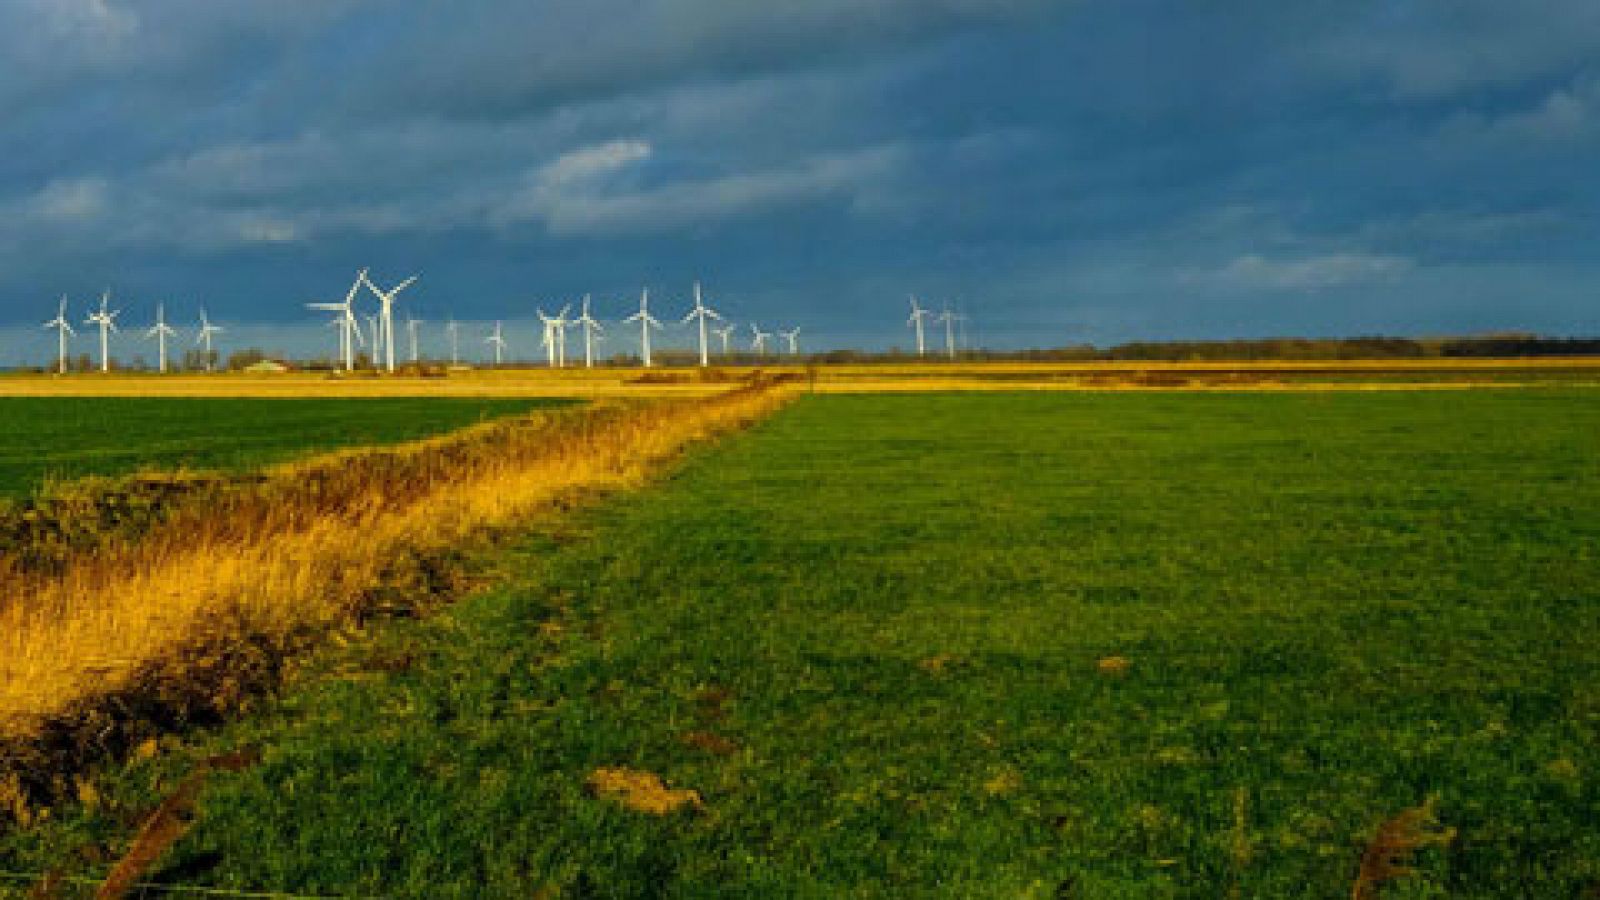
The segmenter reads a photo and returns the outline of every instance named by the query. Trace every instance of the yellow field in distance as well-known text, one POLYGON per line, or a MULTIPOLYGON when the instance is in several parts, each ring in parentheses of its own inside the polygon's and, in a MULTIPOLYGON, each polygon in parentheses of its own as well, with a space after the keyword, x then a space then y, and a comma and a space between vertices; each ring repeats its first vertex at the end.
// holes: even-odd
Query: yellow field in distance
MULTIPOLYGON (((760 371, 801 377, 818 393, 895 392, 967 390, 1333 390, 1444 389, 1553 385, 1600 388, 1600 358, 1563 357, 1531 359, 1412 359, 1332 361, 1191 362, 916 362, 873 364, 767 365, 760 371)), ((711 395, 731 388, 757 369, 747 366, 714 367, 703 371, 693 367, 657 368, 480 369, 452 372, 442 377, 364 373, 334 376, 323 373, 252 374, 235 373, 154 375, 134 373, 49 375, 19 374, 0 377, 0 396, 395 397, 487 397, 656 398, 711 395)))

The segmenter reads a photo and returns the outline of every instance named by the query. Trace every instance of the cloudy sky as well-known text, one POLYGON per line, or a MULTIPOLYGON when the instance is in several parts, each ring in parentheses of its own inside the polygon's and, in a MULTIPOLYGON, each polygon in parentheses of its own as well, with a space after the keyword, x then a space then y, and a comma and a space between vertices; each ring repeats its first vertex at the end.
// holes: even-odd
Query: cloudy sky
POLYGON ((788 4, 724 0, 238 0, 0 0, 0 362, 44 360, 53 348, 38 327, 65 291, 77 316, 108 285, 128 327, 146 324, 158 299, 185 322, 202 301, 240 343, 330 342, 300 304, 340 296, 359 265, 387 283, 421 272, 408 298, 423 319, 526 320, 534 309, 593 291, 601 315, 620 318, 645 284, 670 312, 701 277, 714 304, 741 322, 803 326, 810 345, 906 345, 905 294, 959 304, 972 318, 974 339, 1002 347, 1183 337, 1454 333, 1513 328, 1558 334, 1600 333, 1600 4, 1590 0, 1298 0, 1292 3, 1164 0, 817 0, 788 4))

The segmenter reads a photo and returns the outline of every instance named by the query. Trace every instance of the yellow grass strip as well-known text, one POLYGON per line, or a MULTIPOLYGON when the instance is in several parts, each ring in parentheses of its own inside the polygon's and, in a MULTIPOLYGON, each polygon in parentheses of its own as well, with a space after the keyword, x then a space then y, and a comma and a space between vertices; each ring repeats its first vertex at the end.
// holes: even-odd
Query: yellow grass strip
POLYGON ((185 672, 226 673, 226 664, 209 657, 244 641, 273 641, 340 623, 358 611, 365 596, 397 563, 456 545, 485 529, 515 523, 574 490, 632 485, 692 443, 747 424, 771 412, 791 395, 787 389, 755 387, 702 400, 592 409, 556 417, 476 427, 462 436, 422 442, 401 452, 349 457, 339 463, 285 470, 296 477, 292 487, 231 498, 227 506, 178 516, 132 544, 72 562, 63 573, 33 582, 25 593, 0 600, 0 741, 27 741, 61 720, 88 715, 99 699, 137 689, 142 680, 183 677, 185 672))
MULTIPOLYGON (((236 397, 267 398, 342 397, 506 397, 639 398, 648 399, 712 396, 727 390, 730 384, 701 380, 695 370, 680 370, 669 375, 625 369, 473 371, 437 378, 361 375, 341 378, 309 373, 254 375, 234 373, 153 375, 140 374, 0 375, 0 397, 236 397)), ((748 376, 749 370, 737 370, 736 375, 748 376)))
MULTIPOLYGON (((818 392, 957 390, 1207 389, 1213 379, 1246 381, 1261 390, 1284 389, 1349 390, 1359 375, 1363 384, 1398 385, 1397 389, 1457 386, 1508 386, 1517 381, 1544 383, 1554 376, 1600 385, 1600 357, 1476 358, 1419 358, 1372 360, 1148 361, 934 361, 800 365, 776 356, 759 368, 767 374, 814 378, 818 392), (1160 384, 1161 380, 1190 379, 1194 385, 1160 384), (1429 384, 1409 384, 1400 379, 1429 377, 1429 384), (1314 386, 1308 383, 1319 375, 1334 379, 1314 386), (1278 379, 1291 379, 1291 387, 1273 387, 1278 379)), ((133 373, 52 375, 18 374, 0 376, 0 396, 199 397, 486 397, 665 398, 710 396, 725 390, 727 380, 748 377, 755 369, 746 365, 706 369, 680 368, 512 369, 454 372, 445 377, 355 375, 335 377, 313 373, 261 375, 234 373, 157 375, 133 373)))

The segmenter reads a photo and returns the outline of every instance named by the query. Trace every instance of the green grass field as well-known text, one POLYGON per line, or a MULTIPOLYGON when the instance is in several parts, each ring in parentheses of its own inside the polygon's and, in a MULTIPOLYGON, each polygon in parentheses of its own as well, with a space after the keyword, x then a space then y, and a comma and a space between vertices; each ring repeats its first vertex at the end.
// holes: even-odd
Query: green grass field
POLYGON ((239 470, 339 447, 401 442, 553 402, 523 399, 246 399, 0 398, 0 497, 24 497, 49 478, 69 479, 90 475, 117 475, 143 468, 168 469, 180 468, 239 470))
POLYGON ((213 778, 194 829, 155 876, 162 880, 314 894, 560 896, 1348 897, 1363 843, 1386 817, 1431 798, 1456 840, 1418 856, 1418 873, 1384 897, 1575 897, 1600 883, 1600 396, 1578 391, 1295 395, 947 395, 807 398, 756 430, 696 456, 668 483, 606 504, 525 541, 499 561, 504 585, 428 620, 385 625, 363 642, 326 653, 271 711, 107 776, 99 812, 62 811, 51 826, 0 841, 0 868, 34 870, 64 858, 94 873, 77 848, 126 831, 126 810, 147 809, 196 756, 254 743, 265 755, 259 767, 213 778), (701 793, 704 807, 653 818, 591 794, 584 781, 596 766, 632 766, 701 793), (1131 662, 1123 675, 1099 671, 1110 655, 1131 662))

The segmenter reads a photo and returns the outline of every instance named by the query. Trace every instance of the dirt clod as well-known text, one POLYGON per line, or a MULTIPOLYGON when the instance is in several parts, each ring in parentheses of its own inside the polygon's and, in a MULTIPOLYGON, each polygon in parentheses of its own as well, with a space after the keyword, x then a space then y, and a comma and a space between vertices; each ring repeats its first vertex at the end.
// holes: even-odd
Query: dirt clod
POLYGON ((682 741, 688 745, 717 756, 728 756, 738 751, 738 744, 727 738, 708 731, 694 731, 686 734, 682 737, 682 741))

